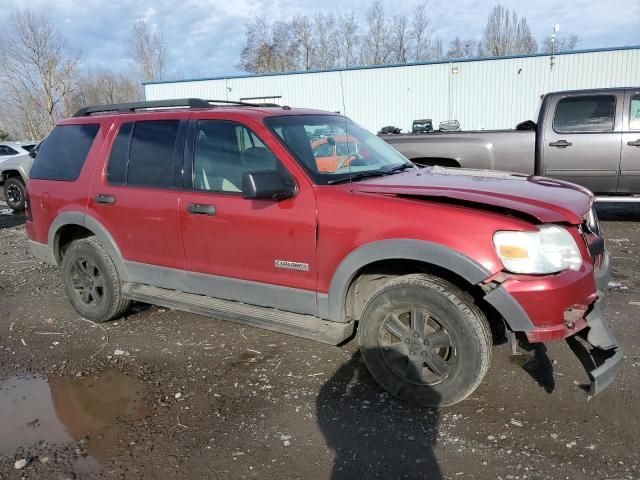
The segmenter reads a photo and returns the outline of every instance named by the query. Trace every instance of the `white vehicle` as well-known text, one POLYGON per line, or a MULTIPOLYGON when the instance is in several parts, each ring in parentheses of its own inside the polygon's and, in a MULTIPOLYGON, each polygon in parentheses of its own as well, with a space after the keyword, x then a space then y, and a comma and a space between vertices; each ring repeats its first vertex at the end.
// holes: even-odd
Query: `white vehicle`
POLYGON ((7 205, 14 210, 24 210, 25 194, 25 187, 29 172, 33 163, 33 159, 30 153, 36 146, 36 142, 0 142, 0 184, 4 184, 4 195, 7 205))

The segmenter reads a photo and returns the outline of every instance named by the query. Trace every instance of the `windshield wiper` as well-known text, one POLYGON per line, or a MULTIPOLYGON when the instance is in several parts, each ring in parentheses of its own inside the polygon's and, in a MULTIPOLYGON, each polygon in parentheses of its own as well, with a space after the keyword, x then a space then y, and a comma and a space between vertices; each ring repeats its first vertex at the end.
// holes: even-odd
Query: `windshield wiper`
POLYGON ((391 175, 398 173, 409 168, 416 168, 413 163, 404 163, 394 167, 382 170, 366 171, 353 174, 349 177, 349 176, 337 179, 334 179, 327 181, 327 184, 334 184, 357 180, 364 178, 380 176, 391 175))
POLYGON ((392 172, 397 172, 405 170, 411 168, 416 168, 416 167, 413 163, 409 162, 408 163, 404 163, 388 169, 387 169, 383 171, 387 173, 392 172))
POLYGON ((370 177, 383 176, 389 174, 387 171, 376 170, 372 171, 359 172, 345 177, 335 179, 327 180, 327 184, 334 184, 347 182, 361 179, 370 177))

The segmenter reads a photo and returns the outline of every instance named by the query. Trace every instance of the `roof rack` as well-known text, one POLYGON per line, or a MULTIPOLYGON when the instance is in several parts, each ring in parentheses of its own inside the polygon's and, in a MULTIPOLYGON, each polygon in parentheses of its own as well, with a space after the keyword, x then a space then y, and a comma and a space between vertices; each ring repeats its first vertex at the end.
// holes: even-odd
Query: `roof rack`
POLYGON ((271 103, 250 103, 238 101, 222 100, 208 100, 197 98, 186 98, 182 99, 161 100, 99 105, 85 107, 75 112, 74 117, 88 116, 95 113, 115 112, 120 113, 131 113, 139 110, 161 108, 181 107, 194 108, 216 108, 214 104, 233 105, 249 107, 279 107, 279 105, 271 103))

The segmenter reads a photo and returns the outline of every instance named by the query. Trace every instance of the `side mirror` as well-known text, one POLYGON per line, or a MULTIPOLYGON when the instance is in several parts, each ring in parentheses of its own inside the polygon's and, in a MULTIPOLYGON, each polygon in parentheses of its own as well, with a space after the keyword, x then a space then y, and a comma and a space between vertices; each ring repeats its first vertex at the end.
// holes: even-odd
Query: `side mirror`
POLYGON ((253 171, 251 172, 244 172, 242 180, 242 196, 246 199, 269 199, 277 201, 293 197, 295 193, 296 187, 293 179, 287 178, 275 171, 253 171))
POLYGON ((29 151, 28 154, 30 157, 35 159, 37 154, 37 150, 35 147, 29 151))

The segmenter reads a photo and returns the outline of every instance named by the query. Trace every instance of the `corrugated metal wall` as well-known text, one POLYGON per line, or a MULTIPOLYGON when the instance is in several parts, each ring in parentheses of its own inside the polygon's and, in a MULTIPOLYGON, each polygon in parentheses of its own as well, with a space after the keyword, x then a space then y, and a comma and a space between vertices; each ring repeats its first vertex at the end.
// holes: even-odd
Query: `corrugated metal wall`
POLYGON ((145 95, 148 100, 193 97, 235 100, 254 97, 282 97, 274 101, 279 104, 342 112, 373 132, 386 125, 394 125, 408 131, 414 119, 432 118, 435 124, 450 119, 459 120, 463 129, 490 129, 513 128, 520 120, 535 119, 541 93, 558 90, 631 86, 640 86, 640 47, 556 55, 553 69, 548 55, 495 59, 317 72, 237 77, 145 84, 145 95))

